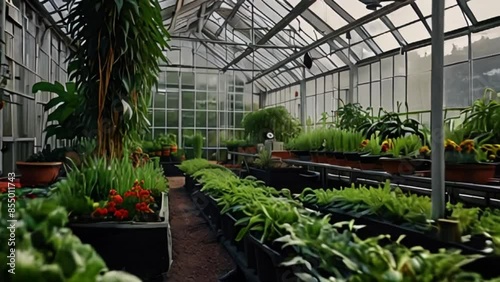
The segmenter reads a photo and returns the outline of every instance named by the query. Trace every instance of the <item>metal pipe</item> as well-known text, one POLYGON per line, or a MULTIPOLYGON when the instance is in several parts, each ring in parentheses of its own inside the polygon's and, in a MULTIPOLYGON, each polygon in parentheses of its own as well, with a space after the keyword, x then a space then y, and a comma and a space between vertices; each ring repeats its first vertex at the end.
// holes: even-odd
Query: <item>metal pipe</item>
MULTIPOLYGON (((5 22, 6 4, 6 0, 0 0, 0 57, 0 71, 3 72, 5 60, 5 53, 6 49, 5 38, 5 22)), ((3 148, 3 115, 0 115, 0 148, 3 148)), ((0 175, 3 175, 3 154, 0 149, 0 175)), ((0 98, 3 99, 4 93, 4 89, 5 85, 2 83, 0 86, 0 98)))
POLYGON ((431 194, 432 206, 432 219, 444 218, 445 214, 445 174, 444 147, 443 143, 444 135, 443 115, 444 95, 444 27, 445 5, 443 0, 432 0, 432 46, 431 95, 432 99, 431 108, 431 128, 432 138, 431 142, 432 154, 432 175, 431 184, 432 190, 431 194))
POLYGON ((307 111, 306 107, 307 101, 306 93, 307 89, 306 88, 306 70, 305 65, 302 70, 302 79, 300 83, 300 117, 301 123, 305 131, 306 127, 306 122, 307 120, 306 115, 307 111))
MULTIPOLYGON (((398 9, 414 2, 416 0, 407 0, 400 2, 396 2, 360 18, 355 21, 340 28, 326 35, 320 39, 307 46, 303 48, 299 51, 290 56, 286 59, 276 64, 267 70, 263 72, 256 76, 253 80, 259 79, 260 78, 299 58, 309 51, 320 46, 345 33, 356 28, 390 13, 398 9)), ((251 80, 246 83, 252 82, 251 80)))
POLYGON ((256 48, 278 49, 299 49, 303 47, 304 46, 291 45, 287 46, 273 45, 254 45, 242 43, 224 41, 220 40, 204 39, 179 36, 171 36, 171 39, 183 41, 190 41, 207 43, 223 45, 236 46, 243 46, 248 48, 252 46, 256 48))

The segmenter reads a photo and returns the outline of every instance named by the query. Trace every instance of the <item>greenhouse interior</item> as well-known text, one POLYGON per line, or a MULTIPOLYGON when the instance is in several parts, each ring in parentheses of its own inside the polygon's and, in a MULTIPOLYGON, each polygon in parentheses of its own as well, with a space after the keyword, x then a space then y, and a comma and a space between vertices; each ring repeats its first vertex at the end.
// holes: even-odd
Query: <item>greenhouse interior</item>
POLYGON ((202 282, 334 282, 439 282, 500 282, 500 8, 498 0, 0 0, 0 281, 27 282, 133 282, 137 281, 202 282))

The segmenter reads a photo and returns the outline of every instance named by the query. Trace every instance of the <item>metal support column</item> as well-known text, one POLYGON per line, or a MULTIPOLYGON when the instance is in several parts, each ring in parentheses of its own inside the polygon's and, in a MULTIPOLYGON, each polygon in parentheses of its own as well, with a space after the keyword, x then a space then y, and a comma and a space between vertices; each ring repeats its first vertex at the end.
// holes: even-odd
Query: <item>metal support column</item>
MULTIPOLYGON (((6 85, 3 80, 8 76, 8 66, 6 66, 5 54, 6 50, 5 37, 6 5, 6 0, 0 0, 0 60, 0 102, 4 97, 4 88, 6 85)), ((0 148, 3 148, 3 115, 0 114, 0 148)), ((3 155, 0 149, 0 175, 4 174, 3 173, 3 155)))
POLYGON ((302 79, 300 83, 300 120, 302 125, 304 129, 306 129, 307 123, 307 117, 306 88, 306 70, 305 65, 302 70, 302 79))
POLYGON ((432 201, 432 219, 443 218, 445 214, 445 180, 444 145, 443 146, 444 132, 443 118, 444 90, 444 9, 444 1, 440 0, 432 0, 432 64, 431 95, 432 99, 431 108, 431 127, 432 139, 431 143, 432 153, 432 181, 431 179, 432 187, 431 199, 432 201))

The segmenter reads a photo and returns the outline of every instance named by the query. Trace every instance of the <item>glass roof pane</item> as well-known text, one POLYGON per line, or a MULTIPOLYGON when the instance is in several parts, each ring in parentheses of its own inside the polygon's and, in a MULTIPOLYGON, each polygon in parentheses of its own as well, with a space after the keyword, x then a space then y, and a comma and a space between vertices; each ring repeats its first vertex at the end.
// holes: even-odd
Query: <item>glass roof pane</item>
POLYGON ((445 22, 444 31, 447 32, 461 28, 467 26, 467 22, 465 20, 465 16, 462 12, 461 8, 457 6, 454 7, 446 10, 445 13, 445 22))
POLYGON ((391 33, 385 33, 381 35, 374 38, 373 39, 382 50, 384 52, 395 49, 400 47, 400 46, 398 42, 391 33))
POLYGON ((389 30, 388 26, 383 23, 380 19, 377 19, 373 21, 368 23, 363 26, 369 34, 372 37, 380 34, 389 30))
POLYGON ((333 2, 335 2, 353 17, 356 18, 360 18, 372 12, 368 9, 367 10, 365 5, 358 1, 348 0, 336 0, 333 2))
POLYGON ((480 21, 486 20, 495 17, 500 16, 500 12, 498 0, 470 0, 467 4, 474 14, 477 20, 480 21))
POLYGON ((272 21, 277 22, 281 20, 282 16, 281 16, 275 11, 269 7, 266 3, 269 2, 274 2, 274 0, 271 1, 267 0, 266 1, 262 0, 254 0, 254 4, 257 9, 258 9, 264 14, 269 17, 272 21))
POLYGON ((322 58, 317 61, 319 61, 324 65, 327 70, 328 72, 328 70, 332 70, 336 68, 336 67, 329 59, 325 58, 322 58))
POLYGON ((372 50, 368 47, 366 43, 362 42, 353 46, 352 45, 352 50, 357 56, 360 60, 363 59, 365 59, 371 57, 375 55, 372 50))
POLYGON ((313 5, 309 7, 309 11, 310 10, 314 13, 322 20, 326 23, 333 29, 337 29, 345 25, 347 25, 347 21, 346 21, 329 6, 326 4, 324 0, 317 0, 313 5))
MULTIPOLYGON (((418 0, 414 2, 418 5, 418 6, 423 14, 424 17, 428 16, 432 14, 432 0, 418 0)), ((456 0, 445 0, 445 8, 447 8, 457 4, 456 0)))
POLYGON ((330 61, 331 59, 336 66, 337 64, 337 67, 342 67, 346 65, 343 60, 340 59, 337 54, 333 54, 329 55, 330 61))
POLYGON ((407 5, 387 15, 387 16, 392 23, 393 23, 395 27, 399 27, 405 24, 407 24, 414 21, 418 19, 417 15, 411 6, 407 5))
POLYGON ((404 27, 400 29, 399 30, 399 31, 407 43, 411 43, 430 38, 430 34, 424 26, 422 22, 419 21, 412 24, 404 27))

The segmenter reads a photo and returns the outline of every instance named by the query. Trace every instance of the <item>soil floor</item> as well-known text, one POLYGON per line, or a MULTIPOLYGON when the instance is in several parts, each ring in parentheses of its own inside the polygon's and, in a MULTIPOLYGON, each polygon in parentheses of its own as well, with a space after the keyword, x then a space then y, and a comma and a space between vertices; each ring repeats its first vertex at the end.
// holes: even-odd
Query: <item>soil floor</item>
POLYGON ((169 177, 169 195, 170 220, 172 236, 173 260, 172 268, 169 272, 167 282, 217 282, 218 278, 234 268, 234 264, 229 255, 222 245, 216 240, 215 234, 209 227, 194 205, 184 188, 184 177, 169 177))

